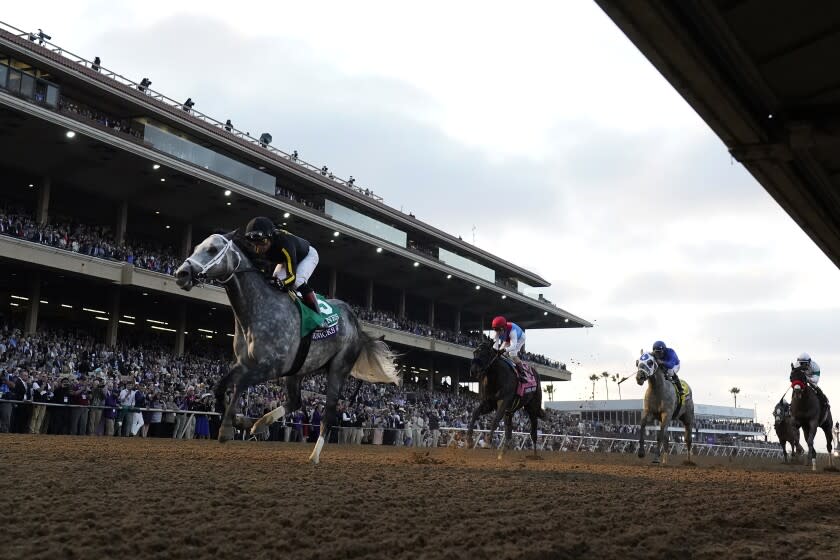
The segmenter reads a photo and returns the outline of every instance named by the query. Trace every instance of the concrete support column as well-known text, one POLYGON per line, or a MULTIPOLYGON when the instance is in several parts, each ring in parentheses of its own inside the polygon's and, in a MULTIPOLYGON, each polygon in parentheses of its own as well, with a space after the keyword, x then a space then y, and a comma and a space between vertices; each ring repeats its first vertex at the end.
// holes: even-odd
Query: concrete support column
POLYGON ((49 209, 51 193, 51 178, 48 176, 44 176, 38 192, 38 199, 36 211, 36 220, 38 224, 43 226, 47 223, 49 215, 49 209))
POLYGON ((337 288, 337 270, 334 268, 330 270, 329 287, 329 298, 336 298, 337 288))
POLYGON ((403 288, 400 293, 398 305, 398 318, 404 318, 406 313, 405 314, 406 300, 406 293, 403 288))
POLYGON ((374 280, 370 279, 367 286, 366 299, 366 307, 369 311, 374 309, 373 308, 374 280))
POLYGON ((115 238, 117 245, 122 245, 125 241, 125 235, 127 227, 127 221, 128 205, 127 201, 122 201, 117 211, 115 231, 115 238))
POLYGON ((35 272, 31 281, 30 291, 28 295, 29 299, 29 306, 25 321, 25 333, 29 335, 34 334, 37 330, 40 301, 40 287, 41 281, 39 272, 35 272))
POLYGON ((428 306, 428 323, 431 327, 435 327, 435 304, 434 300, 430 300, 428 306))
POLYGON ((430 392, 434 390, 434 385, 435 365, 434 358, 430 356, 429 363, 429 368, 428 389, 430 392))
POLYGON ((458 362, 452 376, 452 383, 451 392, 457 397, 459 390, 460 376, 461 364, 458 362))
POLYGON ((117 343, 119 320, 121 315, 120 296, 120 288, 117 286, 112 286, 109 291, 109 312, 108 323, 106 331, 105 345, 108 347, 114 347, 117 343))
POLYGON ((456 333, 460 333, 461 327, 461 312, 460 308, 459 308, 455 310, 454 319, 454 330, 456 333))
POLYGON ((191 255, 193 251, 193 247, 192 232, 193 228, 191 223, 183 225, 181 244, 181 251, 180 258, 185 259, 191 255))
POLYGON ((176 328, 175 353, 177 357, 183 356, 185 344, 186 324, 186 303, 180 303, 178 311, 178 320, 176 328))

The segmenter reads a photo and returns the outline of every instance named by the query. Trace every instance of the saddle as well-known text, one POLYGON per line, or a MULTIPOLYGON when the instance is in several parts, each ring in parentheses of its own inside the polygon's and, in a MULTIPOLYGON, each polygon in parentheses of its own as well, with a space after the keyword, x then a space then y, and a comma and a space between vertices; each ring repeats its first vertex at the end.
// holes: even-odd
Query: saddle
POLYGON ((677 419, 685 402, 685 400, 690 393, 690 389, 688 385, 685 381, 681 380, 679 382, 679 386, 677 381, 672 378, 670 381, 674 385, 675 391, 677 395, 678 401, 671 419, 677 419), (682 393, 680 393, 680 386, 682 389, 682 393))
POLYGON ((538 377, 536 373, 529 365, 522 363, 521 367, 516 365, 513 361, 505 356, 501 358, 516 372, 518 381, 517 394, 519 397, 523 397, 536 391, 538 381, 538 377))

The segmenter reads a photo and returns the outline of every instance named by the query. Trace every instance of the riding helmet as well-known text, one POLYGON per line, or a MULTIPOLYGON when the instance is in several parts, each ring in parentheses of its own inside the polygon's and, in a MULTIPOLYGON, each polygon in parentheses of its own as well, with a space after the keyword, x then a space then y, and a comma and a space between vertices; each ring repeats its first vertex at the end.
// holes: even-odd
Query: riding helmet
POLYGON ((492 321, 492 329, 497 329, 501 328, 503 329, 507 327, 507 320, 502 316, 496 316, 492 321))
POLYGON ((799 365, 803 365, 810 364, 811 362, 811 358, 809 354, 804 352, 797 357, 797 361, 799 365))
POLYGON ((264 239, 271 236, 275 228, 274 224, 269 218, 263 217, 255 217, 247 224, 245 232, 246 238, 253 240, 264 239))
POLYGON ((663 341, 659 340, 661 341, 656 341, 653 343, 652 350, 655 354, 657 351, 662 352, 663 352, 663 354, 666 349, 666 345, 663 341))

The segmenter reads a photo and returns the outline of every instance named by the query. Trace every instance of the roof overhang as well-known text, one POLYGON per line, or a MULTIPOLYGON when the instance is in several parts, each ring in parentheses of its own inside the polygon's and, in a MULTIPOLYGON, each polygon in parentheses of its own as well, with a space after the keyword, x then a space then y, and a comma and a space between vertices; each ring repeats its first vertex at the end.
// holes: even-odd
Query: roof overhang
POLYGON ((840 49, 840 2, 799 3, 761 0, 715 0, 666 2, 654 0, 595 0, 606 13, 719 136, 733 154, 834 263, 840 267, 840 81, 836 68, 840 49))

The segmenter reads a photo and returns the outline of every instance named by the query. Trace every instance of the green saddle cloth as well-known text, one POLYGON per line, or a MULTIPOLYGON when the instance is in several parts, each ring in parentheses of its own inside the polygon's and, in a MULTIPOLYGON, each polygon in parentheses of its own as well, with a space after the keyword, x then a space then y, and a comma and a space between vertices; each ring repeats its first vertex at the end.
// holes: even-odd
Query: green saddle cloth
POLYGON ((308 306, 298 297, 293 292, 289 292, 291 296, 296 303, 300 311, 301 317, 301 338, 305 337, 316 330, 329 329, 334 328, 338 323, 340 316, 339 311, 331 306, 323 296, 316 294, 320 313, 313 310, 308 306))

